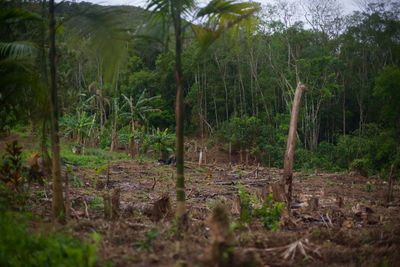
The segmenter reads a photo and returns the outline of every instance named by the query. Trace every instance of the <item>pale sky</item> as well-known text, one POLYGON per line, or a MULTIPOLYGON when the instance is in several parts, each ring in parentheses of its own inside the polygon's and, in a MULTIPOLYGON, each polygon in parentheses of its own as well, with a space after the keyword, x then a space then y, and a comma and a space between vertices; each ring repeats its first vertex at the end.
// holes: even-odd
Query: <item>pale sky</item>
MULTIPOLYGON (((139 6, 144 7, 146 3, 146 0, 85 0, 85 1, 103 5, 126 5, 139 6)), ((357 3, 357 0, 338 0, 339 4, 340 2, 343 7, 344 14, 348 14, 355 10, 359 10, 357 3)), ((272 3, 274 2, 271 0, 255 0, 255 2, 261 2, 261 4, 265 4, 272 3)), ((209 2, 205 0, 201 0, 203 1, 198 1, 201 2, 209 2)))

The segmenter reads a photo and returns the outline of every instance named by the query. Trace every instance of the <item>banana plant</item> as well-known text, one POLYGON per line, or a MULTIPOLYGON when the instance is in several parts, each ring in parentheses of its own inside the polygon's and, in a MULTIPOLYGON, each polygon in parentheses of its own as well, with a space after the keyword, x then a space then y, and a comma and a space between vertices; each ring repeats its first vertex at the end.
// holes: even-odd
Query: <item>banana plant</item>
POLYGON ((85 111, 77 111, 75 115, 66 114, 61 118, 60 123, 62 127, 65 136, 70 136, 76 140, 77 145, 81 146, 85 144, 85 138, 89 137, 93 129, 93 125, 97 114, 90 115, 85 111))
POLYGON ((153 129, 152 134, 149 141, 152 148, 158 153, 159 159, 165 160, 169 154, 174 152, 175 151, 174 146, 175 140, 175 136, 169 132, 168 128, 162 131, 158 128, 157 129, 153 129))
POLYGON ((137 152, 134 134, 137 124, 138 123, 147 121, 147 114, 151 112, 157 112, 161 110, 153 107, 154 101, 161 98, 159 95, 151 97, 146 97, 146 89, 142 91, 142 92, 136 101, 132 96, 127 96, 123 94, 122 95, 128 107, 128 111, 121 114, 121 116, 129 117, 130 123, 130 154, 133 159, 136 155, 136 151, 137 152))

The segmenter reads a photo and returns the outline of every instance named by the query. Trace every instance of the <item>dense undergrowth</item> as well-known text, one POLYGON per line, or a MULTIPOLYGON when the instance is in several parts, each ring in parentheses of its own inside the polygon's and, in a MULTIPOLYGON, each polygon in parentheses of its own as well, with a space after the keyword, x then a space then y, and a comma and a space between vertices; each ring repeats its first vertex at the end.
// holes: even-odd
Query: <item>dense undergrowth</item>
POLYGON ((0 266, 25 266, 29 267, 56 266, 72 266, 87 267, 94 266, 97 260, 97 250, 100 239, 100 235, 94 232, 90 236, 90 241, 86 242, 81 241, 65 233, 58 233, 42 229, 30 229, 29 222, 35 221, 34 217, 27 212, 27 196, 23 195, 5 187, 3 183, 0 183, 0 266))
MULTIPOLYGON (((338 135, 335 142, 329 142, 323 141, 314 149, 306 148, 299 135, 299 144, 296 151, 295 169, 307 172, 316 170, 327 171, 335 171, 352 170, 357 171, 366 176, 371 175, 378 174, 383 177, 386 177, 391 164, 400 165, 400 147, 398 143, 395 129, 385 129, 380 127, 376 124, 367 124, 362 131, 357 130, 350 134, 346 135, 338 135)), ((283 167, 283 157, 286 145, 287 125, 282 124, 279 132, 274 132, 257 118, 244 116, 243 118, 235 118, 227 122, 222 126, 217 134, 218 140, 213 142, 224 142, 226 150, 228 150, 227 145, 231 143, 233 151, 241 151, 245 154, 248 153, 250 159, 260 162, 266 166, 281 168, 283 167)))
MULTIPOLYGON (((392 164, 396 166, 400 165, 400 151, 395 130, 384 129, 375 124, 364 125, 363 131, 356 131, 347 135, 338 135, 335 142, 320 142, 314 151, 306 148, 299 138, 296 152, 295 169, 303 172, 326 171, 356 171, 365 176, 378 175, 382 178, 386 178, 392 164)), ((249 163, 255 164, 260 163, 265 166, 283 168, 283 159, 286 143, 286 127, 282 125, 282 131, 272 134, 267 125, 263 125, 258 118, 245 116, 241 119, 236 118, 221 126, 214 136, 208 139, 208 147, 220 144, 226 153, 230 153, 228 147, 231 142, 232 153, 240 154, 243 150, 243 164, 247 155, 249 163)), ((72 147, 76 144, 65 138, 61 148, 61 153, 64 163, 81 167, 98 169, 103 167, 112 161, 129 159, 126 142, 124 150, 113 152, 109 151, 110 136, 103 136, 102 143, 109 144, 104 146, 88 146, 79 154, 73 153, 72 147)), ((137 159, 141 160, 149 158, 159 159, 174 154, 174 134, 167 131, 156 130, 147 134, 140 129, 136 133, 136 137, 141 140, 137 147, 138 152, 137 159)), ((19 126, 11 131, 23 139, 28 137, 31 130, 27 127, 19 126)), ((22 158, 26 159, 32 153, 40 148, 32 149, 24 148, 22 158)), ((124 132, 119 139, 123 140, 124 132)))
MULTIPOLYGON (((90 235, 90 241, 86 242, 81 241, 73 237, 67 233, 60 233, 55 231, 48 231, 47 226, 39 226, 41 220, 28 213, 32 209, 31 202, 32 185, 37 184, 44 185, 45 181, 37 168, 37 163, 27 167, 26 161, 29 160, 29 154, 33 151, 25 151, 16 139, 14 141, 6 144, 5 152, 2 154, 0 165, 0 266, 76 266, 87 267, 94 266, 97 260, 97 250, 100 239, 100 235, 94 232, 90 235), (35 221, 40 222, 36 227, 30 227, 30 223, 35 221)), ((81 162, 83 165, 86 161, 81 162)))

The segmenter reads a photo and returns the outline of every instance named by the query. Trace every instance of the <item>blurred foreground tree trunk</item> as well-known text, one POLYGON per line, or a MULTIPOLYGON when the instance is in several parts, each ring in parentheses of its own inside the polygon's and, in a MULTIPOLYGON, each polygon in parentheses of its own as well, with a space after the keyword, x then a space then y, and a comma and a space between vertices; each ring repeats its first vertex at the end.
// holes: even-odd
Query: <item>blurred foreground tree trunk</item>
POLYGON ((55 7, 54 0, 49 0, 49 55, 50 77, 50 101, 51 137, 52 159, 52 168, 53 190, 52 201, 53 215, 54 219, 61 223, 65 222, 65 210, 63 198, 63 194, 61 176, 60 145, 59 136, 59 128, 58 121, 59 117, 58 110, 57 87, 56 78, 56 53, 55 38, 56 28, 55 13, 54 11, 55 7))

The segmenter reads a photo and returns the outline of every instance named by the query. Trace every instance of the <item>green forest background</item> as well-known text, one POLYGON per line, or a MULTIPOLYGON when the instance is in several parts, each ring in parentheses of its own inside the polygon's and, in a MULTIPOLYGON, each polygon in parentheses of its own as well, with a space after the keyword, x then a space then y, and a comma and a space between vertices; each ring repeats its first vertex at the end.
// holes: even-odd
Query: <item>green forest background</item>
MULTIPOLYGON (((282 168, 292 100, 297 81, 302 81, 307 87, 300 112, 295 168, 305 170, 334 170, 355 169, 367 175, 378 174, 386 176, 392 164, 400 165, 400 4, 394 1, 369 2, 362 10, 343 16, 334 1, 304 1, 302 6, 307 12, 306 23, 296 16, 296 6, 283 1, 262 7, 257 16, 257 21, 243 29, 226 32, 205 51, 201 48, 190 33, 186 31, 183 52, 183 75, 185 132, 186 136, 206 140, 209 147, 219 143, 228 153, 229 148, 244 161, 282 168)), ((83 2, 79 3, 63 2, 56 6, 57 30, 57 62, 61 131, 64 137, 81 147, 99 147, 113 151, 128 146, 133 135, 140 156, 151 150, 157 151, 161 157, 174 153, 175 108, 174 43, 171 29, 162 31, 163 24, 151 27, 149 12, 137 7, 127 6, 104 7, 83 2)), ((0 132, 7 133, 27 128, 41 138, 45 147, 49 129, 47 41, 47 6, 40 1, 1 1, 0 22, 0 132)), ((194 25, 202 21, 188 21, 194 25)))

